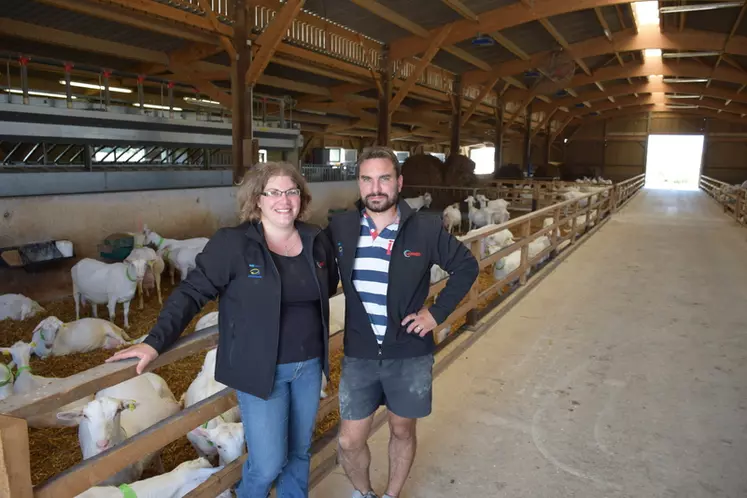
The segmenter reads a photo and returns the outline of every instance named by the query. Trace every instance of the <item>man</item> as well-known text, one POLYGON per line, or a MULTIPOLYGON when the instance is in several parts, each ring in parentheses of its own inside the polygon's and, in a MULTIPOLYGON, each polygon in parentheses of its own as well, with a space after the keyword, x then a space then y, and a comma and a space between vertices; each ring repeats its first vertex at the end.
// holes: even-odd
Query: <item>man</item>
POLYGON ((430 414, 432 397, 433 330, 448 317, 471 288, 479 273, 477 261, 466 247, 444 229, 439 216, 415 211, 398 198, 404 182, 400 165, 393 151, 382 146, 363 150, 358 162, 358 179, 361 198, 355 210, 333 216, 327 231, 335 248, 346 301, 344 354, 339 392, 341 423, 338 445, 339 459, 354 488, 353 498, 378 498, 371 488, 369 469, 371 457, 367 442, 376 409, 384 403, 387 407, 390 432, 389 457, 389 482, 384 498, 397 498, 405 483, 415 456, 416 444, 416 420, 430 414), (427 309, 423 307, 429 291, 430 267, 436 263, 452 275, 434 305, 427 309))

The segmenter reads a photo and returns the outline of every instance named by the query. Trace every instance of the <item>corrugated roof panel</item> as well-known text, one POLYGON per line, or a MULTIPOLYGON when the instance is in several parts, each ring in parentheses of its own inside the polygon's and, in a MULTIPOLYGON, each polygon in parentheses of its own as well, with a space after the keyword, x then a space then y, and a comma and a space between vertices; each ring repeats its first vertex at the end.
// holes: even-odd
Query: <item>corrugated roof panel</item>
POLYGON ((462 3, 475 13, 479 15, 479 14, 505 6, 517 3, 519 3, 514 0, 462 0, 462 3))
POLYGON ((570 44, 597 37, 604 36, 603 29, 592 9, 578 11, 552 17, 548 19, 556 29, 565 39, 570 44))
POLYGON ((551 50, 559 48, 559 46, 552 36, 543 28, 539 22, 535 21, 527 23, 500 31, 503 35, 523 50, 529 54, 551 50))
POLYGON ((443 50, 439 50, 439 51, 432 61, 432 63, 439 67, 455 73, 461 73, 477 69, 474 65, 459 58, 443 50))
POLYGON ((583 59, 584 62, 592 71, 612 64, 617 65, 619 64, 615 58, 614 54, 607 54, 603 55, 590 57, 583 59))
POLYGON ((464 19, 461 15, 441 1, 434 1, 430 0, 426 2, 418 1, 411 1, 407 2, 400 0, 378 0, 379 3, 389 8, 405 18, 427 29, 431 29, 455 21, 464 19))
POLYGON ((612 33, 614 33, 622 30, 623 28, 620 22, 620 19, 614 6, 609 6, 605 7, 601 7, 600 10, 612 33))
POLYGON ((2 16, 12 19, 104 40, 126 44, 142 48, 165 52, 175 50, 186 45, 184 40, 141 29, 59 8, 31 0, 3 0, 2 5, 2 16))
MULTIPOLYGON (((695 12, 686 14, 686 22, 685 26, 690 29, 693 29, 723 33, 728 33, 732 28, 736 20, 739 13, 739 8, 729 8, 725 9, 719 9, 695 12)), ((663 14, 667 16, 678 16, 681 14, 663 14)))
POLYGON ((489 46, 478 46, 472 45, 471 40, 465 40, 455 45, 459 48, 463 49, 477 58, 491 65, 494 65, 517 59, 514 55, 502 46, 497 43, 489 46))
POLYGON ((740 89, 742 85, 735 83, 716 80, 713 80, 710 86, 713 87, 726 89, 736 91, 740 89))
MULTIPOLYGON (((77 50, 66 47, 50 45, 38 42, 13 38, 0 37, 0 47, 14 59, 19 54, 30 55, 33 63, 35 57, 47 58, 49 63, 59 63, 62 71, 62 66, 65 61, 71 61, 80 69, 86 69, 94 71, 98 71, 104 68, 122 71, 129 71, 138 63, 131 60, 77 50)), ((30 67, 29 72, 30 77, 34 77, 34 69, 30 67)))
POLYGON ((344 83, 338 80, 288 67, 272 63, 267 66, 264 74, 283 78, 295 81, 302 81, 309 84, 327 88, 338 86, 344 83))
MULTIPOLYGON (((307 0, 304 5, 305 9, 320 16, 340 24, 348 28, 385 43, 389 43, 397 39, 406 37, 411 35, 411 33, 385 20, 365 9, 347 1, 341 2, 333 2, 322 0, 307 0)), ((412 22, 418 22, 412 18, 412 22)))

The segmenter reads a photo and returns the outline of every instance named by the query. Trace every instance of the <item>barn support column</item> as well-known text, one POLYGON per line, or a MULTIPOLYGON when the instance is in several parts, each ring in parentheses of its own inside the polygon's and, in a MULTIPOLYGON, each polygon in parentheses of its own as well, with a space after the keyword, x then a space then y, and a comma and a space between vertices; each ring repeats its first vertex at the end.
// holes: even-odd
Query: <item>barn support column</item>
POLYGON ((377 136, 377 145, 389 147, 390 142, 390 137, 391 121, 389 105, 391 99, 392 89, 392 74, 391 62, 389 54, 389 49, 386 45, 383 49, 382 58, 381 82, 379 100, 377 136))
POLYGON ((607 140, 607 120, 603 120, 603 138, 602 147, 601 170, 599 174, 603 178, 605 177, 606 155, 606 150, 608 145, 607 140))
POLYGON ((529 103, 526 108, 525 112, 525 122, 526 126, 524 139, 523 156, 523 167, 528 177, 530 173, 531 151, 531 127, 532 119, 531 121, 532 111, 532 105, 533 104, 529 103))
POLYGON ((548 120, 546 126, 545 133, 546 131, 545 154, 545 161, 549 171, 549 166, 551 161, 552 147, 552 141, 553 143, 552 137, 551 120, 548 120))
POLYGON ((450 148, 449 157, 456 157, 459 153, 461 122, 462 92, 462 86, 461 75, 457 74, 454 79, 453 87, 452 118, 450 148))
POLYGON ((234 28, 233 46, 236 52, 236 57, 231 64, 232 127, 232 144, 233 180, 235 184, 239 183, 247 170, 251 167, 255 153, 252 146, 252 125, 253 121, 252 112, 251 89, 246 86, 246 75, 250 66, 251 50, 247 44, 248 38, 248 22, 245 5, 245 0, 234 0, 234 11, 236 16, 234 28))
POLYGON ((503 123, 505 110, 503 102, 499 102, 495 110, 495 117, 496 121, 495 136, 494 165, 494 178, 497 179, 499 175, 499 170, 503 162, 503 150, 504 128, 503 123))

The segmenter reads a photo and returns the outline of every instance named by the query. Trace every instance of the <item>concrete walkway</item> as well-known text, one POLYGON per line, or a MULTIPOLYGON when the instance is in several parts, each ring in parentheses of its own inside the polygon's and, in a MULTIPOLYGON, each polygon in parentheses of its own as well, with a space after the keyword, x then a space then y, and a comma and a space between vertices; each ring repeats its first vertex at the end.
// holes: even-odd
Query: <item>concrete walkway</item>
MULTIPOLYGON (((572 497, 578 498, 627 497, 747 497, 747 231, 721 212, 715 202, 700 192, 644 191, 554 271, 434 382, 434 414, 419 423, 417 459, 401 498, 492 497, 572 497)), ((385 426, 370 438, 373 456, 372 477, 376 491, 381 495, 386 488, 388 430, 385 426)), ((352 489, 339 467, 311 491, 312 498, 349 498, 352 489)))

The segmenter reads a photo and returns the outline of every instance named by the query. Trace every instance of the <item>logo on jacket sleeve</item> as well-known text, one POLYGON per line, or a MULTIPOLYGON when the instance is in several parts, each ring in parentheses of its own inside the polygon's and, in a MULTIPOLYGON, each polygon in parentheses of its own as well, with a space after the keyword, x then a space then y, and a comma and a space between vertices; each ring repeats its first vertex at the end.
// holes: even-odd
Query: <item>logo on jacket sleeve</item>
POLYGON ((317 260, 316 265, 319 269, 324 269, 326 266, 326 262, 324 261, 318 261, 317 260))
POLYGON ((341 256, 343 253, 343 247, 341 242, 338 242, 337 244, 338 252, 341 256))
POLYGON ((412 251, 408 250, 404 250, 404 253, 403 253, 406 258, 415 257, 419 257, 423 255, 419 252, 412 251))
POLYGON ((248 278, 263 278, 263 276, 260 265, 250 264, 249 263, 249 267, 248 278))

